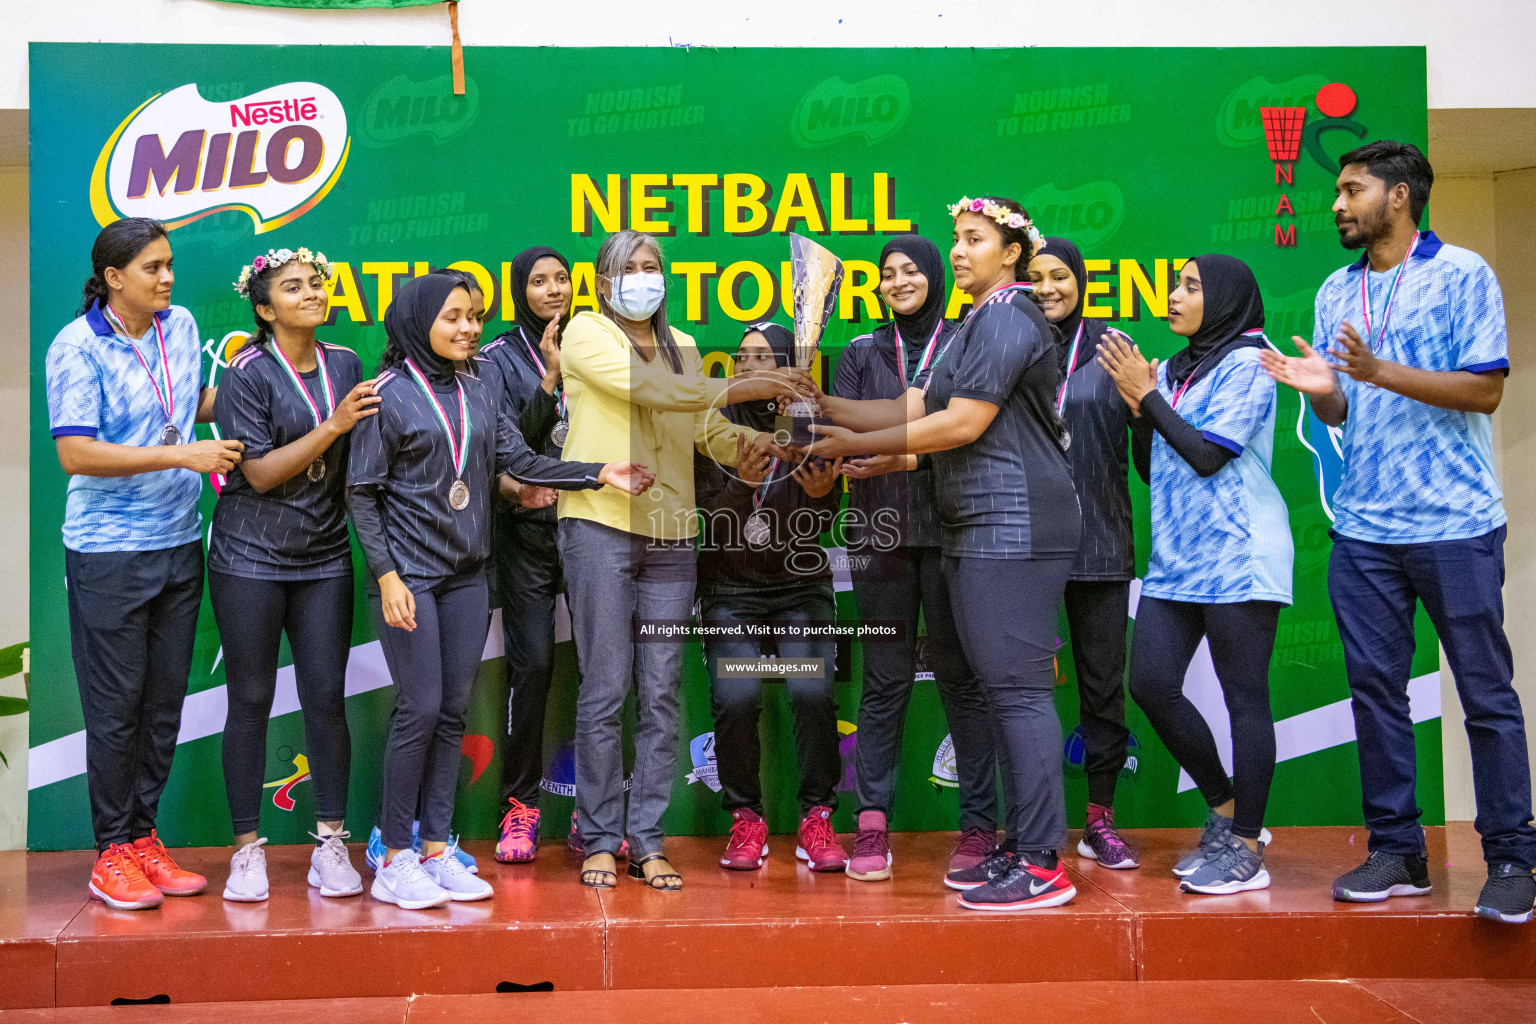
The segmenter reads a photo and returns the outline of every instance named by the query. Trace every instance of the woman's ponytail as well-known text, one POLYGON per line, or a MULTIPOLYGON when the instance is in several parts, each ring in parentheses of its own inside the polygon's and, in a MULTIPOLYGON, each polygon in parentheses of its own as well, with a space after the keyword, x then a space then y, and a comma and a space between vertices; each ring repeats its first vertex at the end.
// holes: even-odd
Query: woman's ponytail
POLYGON ((124 218, 108 225, 98 234, 91 252, 92 276, 86 280, 82 292, 82 304, 76 316, 82 315, 98 302, 105 303, 110 293, 104 277, 104 271, 109 267, 120 269, 127 266, 150 244, 157 239, 169 237, 166 228, 158 221, 148 218, 124 218))

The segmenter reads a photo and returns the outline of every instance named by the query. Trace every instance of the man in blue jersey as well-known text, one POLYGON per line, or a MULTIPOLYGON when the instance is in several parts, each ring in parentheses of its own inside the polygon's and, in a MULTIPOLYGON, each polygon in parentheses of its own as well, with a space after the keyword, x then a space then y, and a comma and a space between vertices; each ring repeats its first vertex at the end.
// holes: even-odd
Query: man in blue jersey
POLYGON ((1494 469, 1491 416, 1500 402, 1509 365, 1505 315, 1498 281, 1484 259, 1417 228, 1433 182, 1433 171, 1419 148, 1394 141, 1377 141, 1342 156, 1334 210, 1342 244, 1365 255, 1329 276, 1317 295, 1313 343, 1295 339, 1300 357, 1265 352, 1264 365, 1277 380, 1309 395, 1314 413, 1326 424, 1343 427, 1344 476, 1333 499, 1334 525, 1329 580, 1353 700, 1370 855, 1365 863, 1334 881, 1334 899, 1367 903, 1431 890, 1415 792, 1416 760, 1408 697, 1415 607, 1421 600, 1444 646, 1466 714, 1473 765, 1477 819, 1489 875, 1475 908, 1479 915, 1515 924, 1529 921, 1536 896, 1536 829, 1532 825, 1531 783, 1521 704, 1512 684, 1512 655, 1503 627, 1503 550, 1507 519, 1494 469))

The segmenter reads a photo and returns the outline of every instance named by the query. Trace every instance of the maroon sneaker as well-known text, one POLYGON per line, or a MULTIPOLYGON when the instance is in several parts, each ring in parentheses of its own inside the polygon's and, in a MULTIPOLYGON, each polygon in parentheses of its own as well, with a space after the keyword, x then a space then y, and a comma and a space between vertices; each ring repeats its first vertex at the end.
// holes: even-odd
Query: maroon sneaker
POLYGON ((743 808, 732 812, 733 823, 726 848, 720 862, 723 867, 730 870, 756 870, 762 867, 768 853, 768 829, 765 820, 752 810, 743 808))
POLYGON ((796 857, 806 862, 811 871, 824 872, 845 872, 848 862, 846 853, 837 841, 830 819, 833 813, 831 807, 817 806, 808 811, 799 827, 796 857))
POLYGON ((858 817, 858 831, 855 838, 852 857, 845 868, 847 876, 860 881, 878 881, 890 879, 892 871, 892 857, 885 813, 877 810, 861 811, 858 817))
POLYGON ((973 827, 962 830, 948 865, 947 874, 958 874, 966 872, 978 866, 997 849, 995 832, 992 828, 973 827))

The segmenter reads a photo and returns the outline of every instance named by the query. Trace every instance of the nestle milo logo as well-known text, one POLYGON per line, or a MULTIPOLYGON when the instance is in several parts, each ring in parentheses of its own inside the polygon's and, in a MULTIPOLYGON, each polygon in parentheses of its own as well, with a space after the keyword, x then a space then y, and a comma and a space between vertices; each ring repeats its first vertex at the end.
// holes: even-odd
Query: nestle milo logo
POLYGON ((848 137, 862 136, 870 146, 893 133, 906 121, 910 107, 910 92, 904 79, 892 74, 881 74, 850 84, 838 76, 823 80, 803 97, 792 118, 791 130, 797 145, 808 148, 821 147, 848 137))
POLYGON ((388 146, 421 134, 430 135, 438 145, 457 135, 475 121, 479 106, 478 86, 473 78, 466 78, 466 95, 458 96, 453 93, 451 77, 446 75, 418 83, 402 73, 385 82, 371 94, 364 105, 362 138, 371 145, 388 146))
POLYGON ((1216 115, 1217 136, 1224 145, 1235 147, 1264 142, 1264 135, 1260 107, 1305 107, 1312 103, 1318 90, 1330 81, 1326 76, 1307 73, 1277 84, 1262 76, 1256 76, 1241 84, 1226 97, 1216 115))
POLYGON ((1069 237, 1081 246, 1090 247, 1106 240, 1118 230, 1123 217, 1124 199, 1119 186, 1113 181, 1104 180, 1087 183, 1072 189, 1060 189, 1054 182, 1040 185, 1021 200, 1041 234, 1069 237))

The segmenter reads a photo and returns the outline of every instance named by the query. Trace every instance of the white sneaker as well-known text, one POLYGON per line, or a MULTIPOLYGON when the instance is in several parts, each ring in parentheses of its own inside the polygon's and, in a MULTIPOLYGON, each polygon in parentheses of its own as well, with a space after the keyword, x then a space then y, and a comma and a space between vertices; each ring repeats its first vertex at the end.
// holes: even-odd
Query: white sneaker
POLYGON ((308 875, 308 885, 319 889, 322 897, 346 897, 360 894, 363 889, 361 876, 351 864, 345 842, 350 836, 350 832, 340 831, 325 837, 310 833, 321 844, 312 851, 311 865, 308 875))
POLYGON ((450 894, 440 886, 423 870, 419 854, 412 850, 401 850, 390 862, 379 869, 371 886, 371 893, 374 898, 408 909, 423 909, 444 905, 451 900, 450 894))
POLYGON ((268 900, 269 886, 266 869, 265 853, 261 848, 267 841, 264 837, 236 850, 231 860, 230 874, 223 893, 223 899, 238 902, 258 902, 268 900))
POLYGON ((493 894, 492 886, 469 871, 455 855, 457 844, 454 840, 441 853, 432 856, 421 862, 423 870, 435 882, 455 901, 474 901, 490 898, 493 894))

